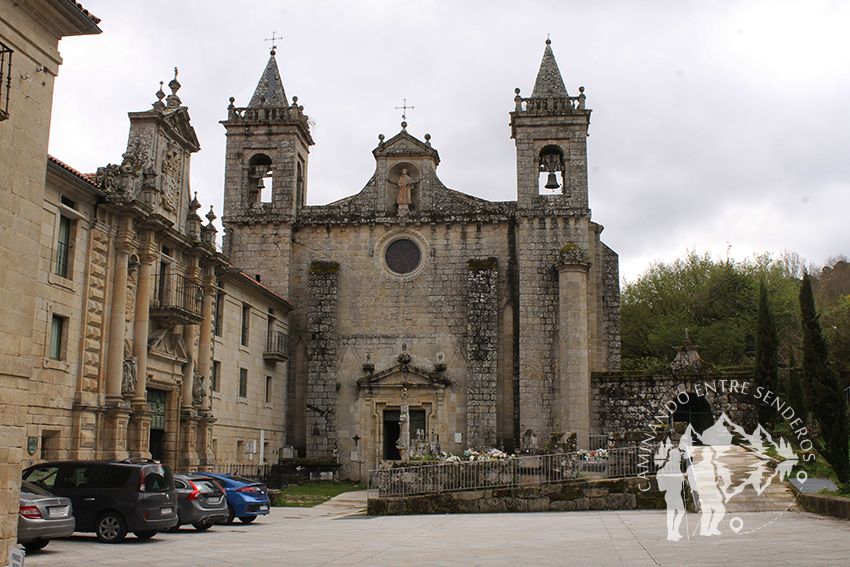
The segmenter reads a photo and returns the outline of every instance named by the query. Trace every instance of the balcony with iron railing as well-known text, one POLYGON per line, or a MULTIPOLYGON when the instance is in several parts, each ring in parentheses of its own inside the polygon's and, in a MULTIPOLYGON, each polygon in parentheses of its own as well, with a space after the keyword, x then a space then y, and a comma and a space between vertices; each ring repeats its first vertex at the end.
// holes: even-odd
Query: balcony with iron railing
POLYGON ((265 360, 274 361, 285 361, 289 359, 289 336, 285 333, 278 331, 272 331, 268 333, 267 344, 263 356, 265 360))
POLYGON ((157 320, 168 326, 191 324, 199 324, 203 319, 203 298, 204 292, 202 286, 181 274, 167 274, 159 278, 159 283, 151 303, 150 312, 151 319, 157 320))

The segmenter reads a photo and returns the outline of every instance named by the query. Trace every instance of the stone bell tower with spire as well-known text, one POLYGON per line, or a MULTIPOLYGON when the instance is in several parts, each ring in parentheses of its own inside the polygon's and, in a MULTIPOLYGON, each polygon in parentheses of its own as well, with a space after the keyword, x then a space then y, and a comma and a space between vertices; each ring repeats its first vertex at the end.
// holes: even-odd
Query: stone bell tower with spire
POLYGON ((536 438, 541 432, 564 431, 586 436, 594 428, 589 410, 591 372, 619 368, 619 283, 617 254, 599 239, 604 227, 592 221, 588 202, 587 141, 591 110, 585 107, 584 87, 579 87, 579 96, 569 96, 548 38, 531 96, 523 99, 517 87, 511 119, 511 134, 517 148, 517 241, 523 244, 517 247, 520 315, 519 328, 519 432, 525 438, 536 438))
POLYGON ((289 247, 292 223, 306 202, 309 147, 313 144, 308 119, 295 96, 289 104, 284 90, 273 47, 266 67, 247 106, 237 108, 234 97, 230 98, 227 120, 222 121, 227 134, 224 210, 222 221, 225 227, 224 250, 234 263, 250 274, 263 274, 263 283, 284 296, 288 294, 289 247))

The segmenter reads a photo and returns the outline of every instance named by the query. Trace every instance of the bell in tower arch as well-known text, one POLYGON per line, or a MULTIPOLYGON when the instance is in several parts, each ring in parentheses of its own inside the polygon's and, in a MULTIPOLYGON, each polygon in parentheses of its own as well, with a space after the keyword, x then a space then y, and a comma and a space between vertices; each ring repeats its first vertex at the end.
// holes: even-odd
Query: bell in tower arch
POLYGON ((548 173, 547 179, 544 188, 551 190, 556 190, 561 187, 558 181, 556 173, 564 171, 563 155, 560 149, 554 146, 547 146, 541 151, 540 155, 539 168, 541 173, 548 173))

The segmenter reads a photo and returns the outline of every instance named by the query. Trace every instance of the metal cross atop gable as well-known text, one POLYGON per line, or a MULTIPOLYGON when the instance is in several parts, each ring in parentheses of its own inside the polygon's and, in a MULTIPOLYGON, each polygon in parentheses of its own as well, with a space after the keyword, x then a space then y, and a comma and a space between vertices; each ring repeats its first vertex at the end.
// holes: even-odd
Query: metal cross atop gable
POLYGON ((275 41, 279 39, 282 39, 282 37, 276 37, 276 33, 277 32, 273 31, 272 38, 266 38, 265 41, 271 41, 272 43, 272 47, 270 51, 271 56, 276 54, 276 46, 277 48, 275 41))
POLYGON ((414 107, 412 106, 408 106, 406 103, 407 99, 405 97, 403 100, 403 106, 401 107, 396 106, 395 109, 398 110, 400 109, 403 110, 402 118, 405 122, 406 120, 406 111, 409 109, 414 109, 414 107))

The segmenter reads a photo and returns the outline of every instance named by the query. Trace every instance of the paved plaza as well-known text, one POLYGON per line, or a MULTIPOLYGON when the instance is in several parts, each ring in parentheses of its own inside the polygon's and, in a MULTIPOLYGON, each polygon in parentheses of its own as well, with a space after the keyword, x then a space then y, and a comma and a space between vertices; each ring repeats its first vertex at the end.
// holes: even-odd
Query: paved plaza
MULTIPOLYGON (((28 555, 25 567, 96 566, 205 566, 362 566, 366 567, 457 566, 641 566, 807 566, 848 565, 850 561, 850 522, 799 512, 787 512, 777 517, 777 512, 739 513, 744 528, 735 534, 726 527, 722 536, 705 537, 695 536, 675 543, 667 541, 665 511, 582 512, 503 514, 476 514, 369 517, 356 513, 363 503, 361 494, 353 493, 315 508, 273 508, 270 514, 249 525, 217 526, 203 534, 189 527, 175 534, 161 534, 149 541, 140 541, 131 535, 120 545, 99 544, 90 533, 52 542, 42 551, 28 555)), ((691 534, 696 529, 699 515, 689 514, 687 524, 691 534)))

